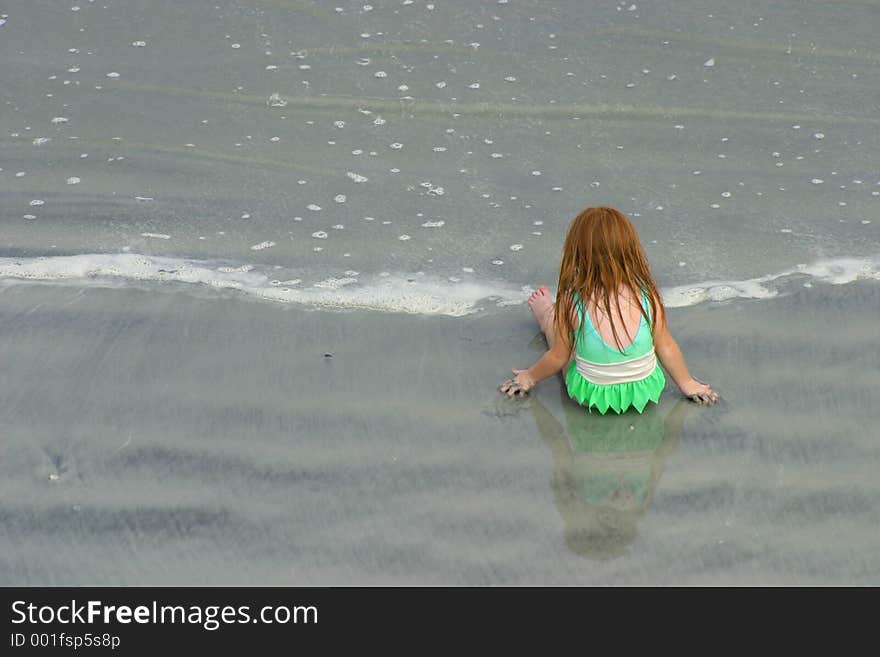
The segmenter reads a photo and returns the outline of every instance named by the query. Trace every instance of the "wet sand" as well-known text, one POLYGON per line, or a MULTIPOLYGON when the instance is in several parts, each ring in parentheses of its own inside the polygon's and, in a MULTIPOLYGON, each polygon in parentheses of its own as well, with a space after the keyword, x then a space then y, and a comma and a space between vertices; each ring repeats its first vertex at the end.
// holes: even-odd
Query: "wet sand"
POLYGON ((17 283, 0 287, 0 405, 0 585, 682 584, 880 584, 880 486, 877 482, 880 392, 880 351, 876 346, 880 286, 867 281, 837 286, 819 284, 780 298, 669 309, 669 322, 695 375, 714 384, 724 401, 710 409, 681 402, 672 387, 646 415, 603 418, 588 415, 565 399, 559 379, 544 381, 528 400, 504 400, 495 389, 511 368, 530 365, 543 347, 524 305, 461 318, 306 310, 224 294, 202 299, 181 286, 106 289, 17 283))

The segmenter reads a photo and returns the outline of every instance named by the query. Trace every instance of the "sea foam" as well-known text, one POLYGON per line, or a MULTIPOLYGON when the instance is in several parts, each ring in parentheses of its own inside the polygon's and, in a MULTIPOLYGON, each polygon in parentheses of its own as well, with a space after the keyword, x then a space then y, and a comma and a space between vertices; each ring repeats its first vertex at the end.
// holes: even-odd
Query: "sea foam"
MULTIPOLYGON (((8 284, 23 280, 80 285, 117 286, 130 282, 176 282, 208 288, 234 290, 251 297, 318 308, 361 309, 390 312, 456 316, 471 314, 490 306, 503 306, 524 303, 532 288, 495 280, 452 280, 424 275, 390 274, 371 277, 344 276, 332 277, 295 287, 300 281, 279 281, 251 265, 231 266, 217 262, 127 253, 20 258, 0 258, 0 280, 8 284)), ((755 299, 771 298, 789 291, 799 280, 806 284, 811 280, 833 284, 843 284, 864 279, 880 280, 880 256, 863 258, 837 258, 820 260, 763 276, 739 281, 715 280, 660 289, 666 307, 675 308, 711 301, 724 301, 738 298, 755 299)))

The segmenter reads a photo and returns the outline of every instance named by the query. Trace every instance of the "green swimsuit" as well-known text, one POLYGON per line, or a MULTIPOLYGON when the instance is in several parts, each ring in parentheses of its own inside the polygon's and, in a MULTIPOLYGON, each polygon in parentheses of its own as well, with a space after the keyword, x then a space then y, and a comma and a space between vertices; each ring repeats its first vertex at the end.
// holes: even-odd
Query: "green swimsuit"
MULTIPOLYGON (((649 400, 657 403, 666 383, 665 377, 655 355, 651 328, 643 316, 634 340, 623 352, 607 344, 595 329, 581 299, 576 293, 575 297, 580 323, 579 329, 575 333, 575 358, 571 363, 566 374, 565 380, 569 396, 580 404, 605 414, 610 408, 620 414, 633 406, 641 414, 649 400)), ((650 317, 647 295, 643 293, 642 304, 650 317)))

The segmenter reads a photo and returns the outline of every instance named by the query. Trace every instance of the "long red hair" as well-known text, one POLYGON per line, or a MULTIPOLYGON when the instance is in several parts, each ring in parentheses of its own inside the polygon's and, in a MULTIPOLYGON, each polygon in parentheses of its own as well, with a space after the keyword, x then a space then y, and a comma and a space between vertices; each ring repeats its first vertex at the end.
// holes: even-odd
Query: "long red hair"
POLYGON ((665 310, 652 277, 635 228, 627 216, 614 207, 587 207, 575 217, 570 226, 564 244, 559 276, 554 318, 564 339, 573 340, 577 318, 575 292, 579 295, 587 312, 586 303, 597 309, 602 308, 609 319, 616 345, 621 352, 623 348, 612 310, 612 305, 630 344, 634 336, 629 336, 618 301, 619 293, 627 288, 639 302, 643 291, 647 293, 650 309, 650 317, 640 302, 640 311, 653 330, 651 318, 665 318, 665 310))

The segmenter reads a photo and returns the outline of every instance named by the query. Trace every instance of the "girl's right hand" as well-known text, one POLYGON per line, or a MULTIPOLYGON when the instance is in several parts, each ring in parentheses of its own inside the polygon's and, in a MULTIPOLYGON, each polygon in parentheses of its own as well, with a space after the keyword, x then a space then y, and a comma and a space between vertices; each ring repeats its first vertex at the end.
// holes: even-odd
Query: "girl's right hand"
POLYGON ((716 403, 718 399, 718 395, 709 385, 692 378, 689 382, 679 387, 682 393, 691 400, 700 405, 711 405, 716 403))

